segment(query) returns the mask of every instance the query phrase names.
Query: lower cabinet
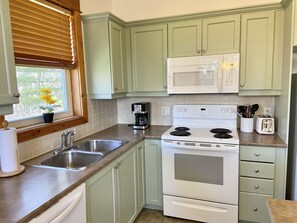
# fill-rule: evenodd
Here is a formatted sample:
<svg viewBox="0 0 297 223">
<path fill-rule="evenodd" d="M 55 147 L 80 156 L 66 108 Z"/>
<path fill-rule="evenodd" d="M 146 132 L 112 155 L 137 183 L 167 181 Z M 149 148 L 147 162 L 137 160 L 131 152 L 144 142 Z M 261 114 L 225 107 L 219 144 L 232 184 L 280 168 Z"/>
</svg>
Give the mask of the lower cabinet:
<svg viewBox="0 0 297 223">
<path fill-rule="evenodd" d="M 137 160 L 137 146 L 133 147 L 127 152 L 86 181 L 87 189 L 87 218 L 89 223 L 107 222 L 110 223 L 126 223 L 134 221 L 138 213 L 139 208 L 137 208 L 138 201 L 137 200 Z"/>
<path fill-rule="evenodd" d="M 239 218 L 240 222 L 258 222 L 265 223 L 271 222 L 266 204 L 267 199 L 273 197 L 280 199 L 285 199 L 285 192 L 287 152 L 286 148 L 263 147 L 251 146 L 240 146 L 240 181 L 239 204 Z"/>
<path fill-rule="evenodd" d="M 142 210 L 145 205 L 145 174 L 144 165 L 145 161 L 144 152 L 144 141 L 141 142 L 136 145 L 137 163 L 137 211 L 138 213 Z"/>
<path fill-rule="evenodd" d="M 161 141 L 159 140 L 145 139 L 145 173 L 146 195 L 146 207 L 156 209 L 162 210 L 163 208 L 163 201 L 162 178 L 162 160 Z"/>
</svg>

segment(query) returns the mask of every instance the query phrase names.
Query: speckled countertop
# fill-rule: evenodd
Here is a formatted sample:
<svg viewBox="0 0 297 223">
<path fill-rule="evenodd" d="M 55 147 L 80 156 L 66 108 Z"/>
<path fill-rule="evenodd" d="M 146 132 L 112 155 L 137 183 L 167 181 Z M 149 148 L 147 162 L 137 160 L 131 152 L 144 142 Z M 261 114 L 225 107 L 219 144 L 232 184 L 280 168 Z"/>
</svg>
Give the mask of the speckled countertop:
<svg viewBox="0 0 297 223">
<path fill-rule="evenodd" d="M 161 139 L 161 135 L 171 126 L 152 126 L 144 131 L 141 130 L 133 131 L 132 128 L 125 124 L 119 124 L 94 134 L 77 142 L 77 143 L 92 139 L 113 139 L 126 140 L 129 142 L 108 155 L 84 171 L 71 171 L 28 166 L 26 165 L 37 160 L 43 160 L 49 153 L 38 158 L 25 163 L 26 169 L 24 173 L 13 177 L 0 179 L 0 222 L 11 223 L 22 223 L 27 222 L 48 208 L 78 186 L 115 159 L 127 151 L 133 146 L 145 138 L 154 139 Z M 267 136 L 258 135 L 257 133 L 241 133 L 239 130 L 240 144 L 247 145 L 287 147 L 277 135 Z"/>
<path fill-rule="evenodd" d="M 287 146 L 283 141 L 277 134 L 269 135 L 263 135 L 259 134 L 255 131 L 251 133 L 245 133 L 238 130 L 240 141 L 240 145 L 255 146 L 273 147 L 277 147 L 286 148 Z"/>
<path fill-rule="evenodd" d="M 288 200 L 281 200 L 272 198 L 267 200 L 267 205 L 269 212 L 270 218 L 272 223 L 297 223 L 297 202 Z"/>
</svg>

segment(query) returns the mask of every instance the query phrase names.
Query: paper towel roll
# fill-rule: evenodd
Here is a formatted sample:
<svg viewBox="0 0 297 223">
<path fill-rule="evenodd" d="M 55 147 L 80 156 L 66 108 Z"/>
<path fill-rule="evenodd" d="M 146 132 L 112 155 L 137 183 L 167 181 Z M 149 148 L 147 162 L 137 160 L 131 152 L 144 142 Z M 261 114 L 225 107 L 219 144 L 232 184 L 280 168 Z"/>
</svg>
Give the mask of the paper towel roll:
<svg viewBox="0 0 297 223">
<path fill-rule="evenodd" d="M 20 166 L 19 165 L 18 155 L 17 146 L 18 146 L 17 139 L 16 128 L 10 127 L 5 130 L 6 129 L 0 129 L 0 150 L 1 166 L 1 170 L 4 172 L 11 172 L 19 170 Z"/>
</svg>

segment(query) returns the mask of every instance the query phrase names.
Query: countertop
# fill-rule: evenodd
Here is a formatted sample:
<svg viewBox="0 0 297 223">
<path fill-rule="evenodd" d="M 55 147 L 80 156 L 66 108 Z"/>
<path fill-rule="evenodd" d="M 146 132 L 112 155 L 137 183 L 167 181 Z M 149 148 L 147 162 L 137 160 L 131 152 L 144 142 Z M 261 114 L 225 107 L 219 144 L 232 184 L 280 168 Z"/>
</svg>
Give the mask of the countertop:
<svg viewBox="0 0 297 223">
<path fill-rule="evenodd" d="M 78 141 L 76 143 L 93 139 L 113 139 L 126 140 L 129 142 L 111 153 L 84 171 L 72 171 L 55 169 L 43 168 L 28 166 L 33 160 L 40 159 L 40 161 L 51 154 L 46 154 L 25 163 L 26 168 L 25 172 L 19 175 L 8 178 L 0 178 L 0 222 L 11 223 L 22 223 L 27 222 L 48 208 L 89 178 L 139 142 L 145 138 L 152 139 L 161 139 L 161 135 L 171 126 L 151 126 L 146 130 L 134 130 L 126 124 L 119 124 L 94 134 Z M 267 136 L 259 135 L 256 133 L 241 133 L 239 130 L 240 144 L 247 145 L 269 146 L 280 147 L 287 147 L 277 135 Z"/>
<path fill-rule="evenodd" d="M 267 200 L 267 205 L 269 212 L 270 218 L 272 223 L 297 223 L 297 202 L 288 200 L 281 200 L 273 198 L 271 198 Z"/>
<path fill-rule="evenodd" d="M 240 145 L 255 146 L 274 147 L 286 148 L 287 146 L 280 137 L 276 134 L 268 135 L 258 134 L 255 130 L 251 133 L 245 133 L 238 130 L 238 132 L 240 140 Z"/>
</svg>

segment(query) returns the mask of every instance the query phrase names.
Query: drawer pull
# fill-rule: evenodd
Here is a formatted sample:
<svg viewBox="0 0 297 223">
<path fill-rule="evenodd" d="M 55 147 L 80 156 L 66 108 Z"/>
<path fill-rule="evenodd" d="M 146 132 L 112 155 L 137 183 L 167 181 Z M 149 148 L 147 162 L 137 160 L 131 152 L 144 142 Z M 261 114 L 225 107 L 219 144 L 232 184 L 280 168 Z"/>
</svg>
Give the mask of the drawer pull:
<svg viewBox="0 0 297 223">
<path fill-rule="evenodd" d="M 258 189 L 259 189 L 259 186 L 257 185 L 253 188 Z"/>
<path fill-rule="evenodd" d="M 255 212 L 259 210 L 257 208 L 253 208 L 253 212 L 254 210 Z"/>
<path fill-rule="evenodd" d="M 258 173 L 259 173 L 259 170 L 258 169 L 253 172 Z"/>
<path fill-rule="evenodd" d="M 255 153 L 255 156 L 258 156 L 256 157 L 260 156 L 260 153 Z"/>
</svg>

